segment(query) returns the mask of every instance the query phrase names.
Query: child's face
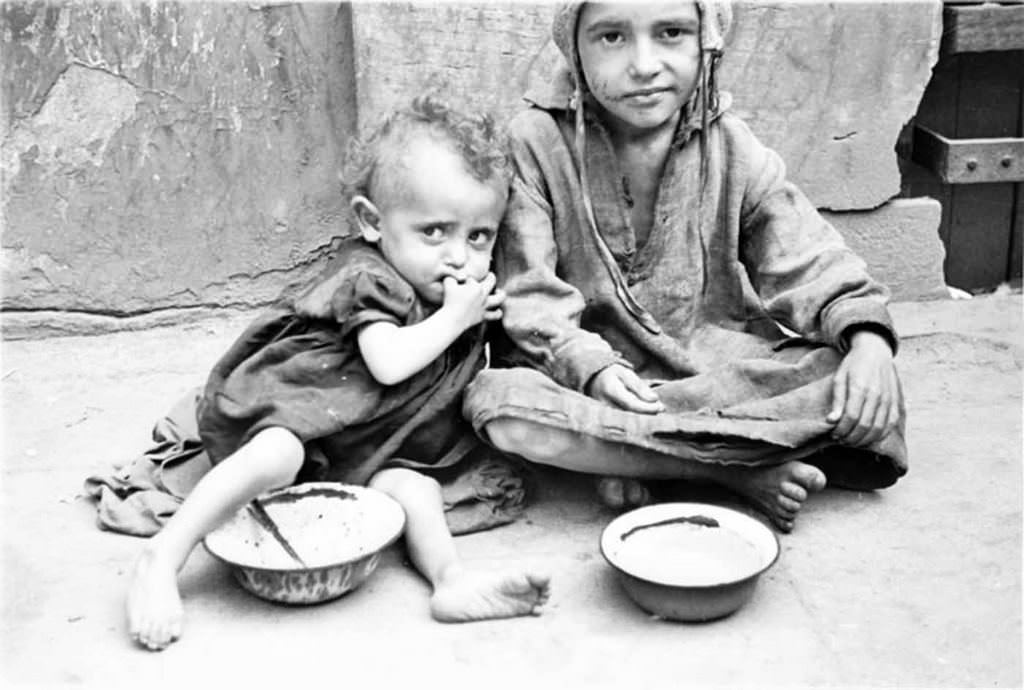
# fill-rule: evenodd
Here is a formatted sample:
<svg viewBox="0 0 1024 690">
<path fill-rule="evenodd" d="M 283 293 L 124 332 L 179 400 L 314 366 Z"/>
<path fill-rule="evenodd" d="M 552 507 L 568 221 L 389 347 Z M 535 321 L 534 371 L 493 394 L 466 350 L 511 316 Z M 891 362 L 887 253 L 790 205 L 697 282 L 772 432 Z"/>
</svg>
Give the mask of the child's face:
<svg viewBox="0 0 1024 690">
<path fill-rule="evenodd" d="M 365 239 L 379 243 L 380 250 L 389 262 L 415 289 L 422 299 L 431 304 L 442 304 L 444 299 L 443 279 L 450 276 L 462 281 L 467 279 L 482 280 L 487 276 L 499 224 L 505 209 L 507 195 L 503 184 L 497 180 L 479 182 L 468 170 L 464 161 L 446 142 L 438 142 L 425 134 L 411 137 L 400 156 L 393 157 L 399 163 L 383 173 L 391 177 L 377 207 L 378 224 L 368 232 L 365 224 L 360 220 Z"/>
<path fill-rule="evenodd" d="M 582 69 L 591 92 L 603 109 L 606 122 L 613 130 L 629 133 L 648 133 L 663 127 L 675 127 L 681 109 L 691 97 L 696 87 L 700 59 L 698 10 L 694 2 L 654 2 L 588 3 L 582 9 L 577 27 L 577 43 Z"/>
</svg>

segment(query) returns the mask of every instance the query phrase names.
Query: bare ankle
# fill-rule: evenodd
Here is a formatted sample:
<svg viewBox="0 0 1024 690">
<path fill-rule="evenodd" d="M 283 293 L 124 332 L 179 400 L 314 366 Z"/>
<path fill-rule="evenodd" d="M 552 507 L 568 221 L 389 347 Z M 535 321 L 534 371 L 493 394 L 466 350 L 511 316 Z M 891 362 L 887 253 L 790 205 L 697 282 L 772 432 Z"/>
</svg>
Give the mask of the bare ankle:
<svg viewBox="0 0 1024 690">
<path fill-rule="evenodd" d="M 454 561 L 443 566 L 437 570 L 432 581 L 433 587 L 435 591 L 445 584 L 458 579 L 464 574 L 465 570 L 464 566 L 459 561 Z"/>
</svg>

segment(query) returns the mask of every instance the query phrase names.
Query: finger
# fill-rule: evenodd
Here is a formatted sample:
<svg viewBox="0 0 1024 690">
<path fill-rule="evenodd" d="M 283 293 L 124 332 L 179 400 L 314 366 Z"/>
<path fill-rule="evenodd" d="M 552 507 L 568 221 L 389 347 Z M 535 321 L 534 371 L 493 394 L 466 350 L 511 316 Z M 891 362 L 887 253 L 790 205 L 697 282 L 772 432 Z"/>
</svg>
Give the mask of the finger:
<svg viewBox="0 0 1024 690">
<path fill-rule="evenodd" d="M 876 436 L 876 430 L 873 426 L 879 406 L 878 394 L 866 396 L 853 428 L 846 438 L 847 443 L 857 447 L 868 445 L 872 442 L 872 438 Z"/>
<path fill-rule="evenodd" d="M 656 403 L 652 403 L 641 399 L 625 386 L 624 382 L 620 378 L 615 378 L 609 385 L 606 391 L 607 400 L 617 407 L 630 411 L 645 414 L 652 414 L 660 411 L 660 402 Z"/>
<path fill-rule="evenodd" d="M 627 370 L 621 378 L 625 387 L 638 397 L 646 401 L 651 402 L 658 401 L 659 399 L 656 393 L 637 375 L 633 371 Z"/>
<path fill-rule="evenodd" d="M 451 276 L 445 276 L 442 280 L 442 284 L 445 294 L 447 294 L 457 287 L 459 285 L 459 281 L 455 277 Z"/>
<path fill-rule="evenodd" d="M 885 436 L 897 430 L 901 416 L 900 405 L 898 399 L 891 402 L 888 411 L 888 415 L 885 422 Z"/>
<path fill-rule="evenodd" d="M 481 286 L 484 288 L 486 293 L 491 293 L 494 289 L 496 285 L 496 277 L 493 272 L 489 272 L 484 278 L 481 282 Z"/>
<path fill-rule="evenodd" d="M 646 401 L 638 397 L 630 391 L 625 390 L 622 395 L 615 400 L 617 406 L 628 411 L 643 414 L 657 414 L 665 409 L 660 401 L 656 402 Z"/>
<path fill-rule="evenodd" d="M 488 309 L 484 315 L 484 320 L 491 321 L 500 321 L 503 316 L 503 311 L 500 309 Z"/>
<path fill-rule="evenodd" d="M 864 404 L 864 395 L 862 390 L 856 386 L 847 386 L 846 398 L 842 411 L 841 416 L 834 430 L 834 436 L 841 439 L 848 440 L 848 438 L 860 419 L 861 414 L 861 410 Z"/>
<path fill-rule="evenodd" d="M 489 296 L 489 300 L 494 300 L 497 306 L 501 304 L 506 300 L 507 296 L 506 292 L 500 288 L 495 288 L 493 292 Z"/>
<path fill-rule="evenodd" d="M 487 296 L 485 303 L 486 308 L 491 309 L 497 308 L 502 306 L 505 298 L 504 294 L 499 292 L 500 293 L 493 293 Z"/>
<path fill-rule="evenodd" d="M 890 416 L 891 402 L 887 399 L 883 399 L 877 408 L 869 431 L 862 440 L 861 444 L 865 446 L 870 446 L 878 442 L 888 434 L 887 421 Z"/>
<path fill-rule="evenodd" d="M 846 401 L 847 390 L 846 371 L 845 361 L 841 364 L 834 377 L 832 395 L 832 407 L 825 420 L 830 423 L 836 423 L 840 420 Z"/>
</svg>

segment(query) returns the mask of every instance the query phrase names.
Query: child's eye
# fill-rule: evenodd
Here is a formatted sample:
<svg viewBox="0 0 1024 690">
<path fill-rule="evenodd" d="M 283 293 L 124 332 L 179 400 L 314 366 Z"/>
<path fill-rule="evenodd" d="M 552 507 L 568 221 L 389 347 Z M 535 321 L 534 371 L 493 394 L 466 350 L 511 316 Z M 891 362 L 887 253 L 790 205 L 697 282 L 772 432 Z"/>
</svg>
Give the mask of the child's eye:
<svg viewBox="0 0 1024 690">
<path fill-rule="evenodd" d="M 694 34 L 692 29 L 685 27 L 666 27 L 661 32 L 661 39 L 673 42 L 678 41 L 686 37 Z"/>
<path fill-rule="evenodd" d="M 478 230 L 470 233 L 468 239 L 471 245 L 478 248 L 487 247 L 492 241 L 493 237 L 493 233 L 483 230 Z"/>
<path fill-rule="evenodd" d="M 608 31 L 600 35 L 599 38 L 602 44 L 609 46 L 613 46 L 621 44 L 624 40 L 624 36 L 622 32 L 616 31 Z"/>
<path fill-rule="evenodd" d="M 422 234 L 428 239 L 437 240 L 444 238 L 444 228 L 437 226 L 429 226 L 421 230 Z"/>
</svg>

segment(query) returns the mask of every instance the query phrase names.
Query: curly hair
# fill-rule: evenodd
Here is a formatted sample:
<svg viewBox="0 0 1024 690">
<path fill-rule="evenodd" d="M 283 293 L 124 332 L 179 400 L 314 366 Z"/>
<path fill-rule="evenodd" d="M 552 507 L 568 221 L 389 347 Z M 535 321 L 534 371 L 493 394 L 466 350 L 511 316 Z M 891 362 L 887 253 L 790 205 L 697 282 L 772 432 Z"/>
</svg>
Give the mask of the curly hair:
<svg viewBox="0 0 1024 690">
<path fill-rule="evenodd" d="M 409 106 L 396 110 L 385 118 L 382 123 L 363 140 L 355 139 L 350 144 L 341 178 L 344 196 L 349 200 L 359 194 L 372 199 L 380 190 L 380 184 L 389 184 L 384 177 L 395 157 L 403 151 L 412 136 L 425 132 L 452 145 L 454 151 L 460 155 L 473 177 L 480 182 L 496 181 L 506 187 L 511 177 L 511 166 L 506 138 L 489 115 L 472 116 L 454 109 L 431 94 L 414 98 Z"/>
</svg>

